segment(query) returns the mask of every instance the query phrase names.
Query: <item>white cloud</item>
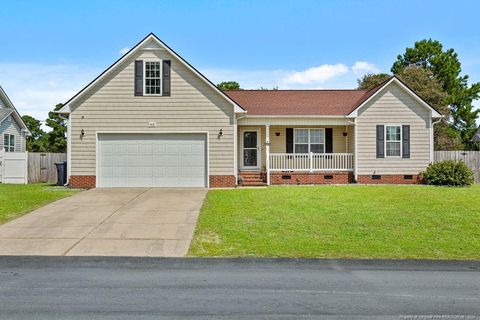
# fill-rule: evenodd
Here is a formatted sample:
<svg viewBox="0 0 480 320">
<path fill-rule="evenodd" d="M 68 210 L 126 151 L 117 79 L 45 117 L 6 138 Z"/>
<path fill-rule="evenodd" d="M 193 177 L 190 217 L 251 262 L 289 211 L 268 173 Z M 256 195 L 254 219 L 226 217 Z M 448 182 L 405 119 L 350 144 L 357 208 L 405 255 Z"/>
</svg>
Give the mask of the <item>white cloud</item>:
<svg viewBox="0 0 480 320">
<path fill-rule="evenodd" d="M 120 55 L 123 55 L 127 53 L 130 49 L 131 48 L 125 47 L 120 50 L 119 51 Z"/>
<path fill-rule="evenodd" d="M 353 73 L 357 76 L 363 75 L 369 73 L 378 73 L 380 70 L 372 63 L 371 63 L 364 61 L 357 61 L 352 67 L 352 69 Z"/>
<path fill-rule="evenodd" d="M 0 83 L 19 112 L 23 115 L 28 114 L 43 122 L 48 116 L 48 112 L 52 110 L 56 104 L 65 102 L 87 84 L 102 71 L 100 70 L 78 65 L 50 65 L 28 64 L 4 64 L 0 63 Z"/>
<path fill-rule="evenodd" d="M 350 69 L 344 64 L 326 64 L 318 67 L 314 67 L 301 71 L 291 71 L 282 69 L 264 70 L 246 70 L 224 69 L 200 69 L 209 79 L 215 83 L 219 83 L 223 81 L 238 81 L 243 89 L 257 89 L 261 87 L 270 88 L 277 87 L 280 89 L 308 89 L 331 88 L 352 88 L 356 86 L 356 77 Z"/>
<path fill-rule="evenodd" d="M 236 81 L 245 89 L 257 89 L 261 87 L 270 88 L 277 87 L 284 88 L 282 80 L 289 75 L 288 71 L 278 69 L 276 70 L 246 70 L 224 69 L 218 69 L 200 68 L 199 70 L 210 80 L 214 83 L 217 84 L 224 81 Z"/>
<path fill-rule="evenodd" d="M 284 80 L 286 83 L 301 84 L 323 83 L 341 75 L 348 73 L 349 69 L 346 65 L 342 64 L 325 64 L 320 66 L 307 69 L 303 71 L 294 72 Z"/>
</svg>

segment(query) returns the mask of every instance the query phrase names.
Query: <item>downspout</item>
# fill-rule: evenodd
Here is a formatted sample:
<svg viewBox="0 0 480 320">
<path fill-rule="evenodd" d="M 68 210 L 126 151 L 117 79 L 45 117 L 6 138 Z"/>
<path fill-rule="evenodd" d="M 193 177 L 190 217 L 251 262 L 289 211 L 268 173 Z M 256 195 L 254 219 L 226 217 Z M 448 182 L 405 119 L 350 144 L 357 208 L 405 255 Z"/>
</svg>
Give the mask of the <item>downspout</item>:
<svg viewBox="0 0 480 320">
<path fill-rule="evenodd" d="M 430 151 L 431 153 L 430 162 L 434 162 L 435 154 L 434 143 L 435 145 L 434 138 L 434 125 L 442 121 L 444 117 L 442 115 L 442 117 L 435 121 L 431 121 L 431 146 Z"/>
<path fill-rule="evenodd" d="M 345 115 L 345 120 L 348 124 L 349 123 L 354 126 L 354 179 L 356 182 L 358 177 L 357 172 L 357 153 L 358 155 L 357 148 L 357 131 L 356 118 L 353 118 L 353 121 L 348 120 L 348 119 Z"/>
<path fill-rule="evenodd" d="M 70 175 L 69 173 L 71 164 L 69 160 L 70 158 L 71 150 L 70 152 L 71 144 L 70 146 L 71 142 L 70 132 L 71 128 L 69 116 L 68 118 L 63 116 L 59 112 L 59 117 L 67 122 L 67 180 L 64 186 L 68 186 L 69 185 Z"/>
</svg>

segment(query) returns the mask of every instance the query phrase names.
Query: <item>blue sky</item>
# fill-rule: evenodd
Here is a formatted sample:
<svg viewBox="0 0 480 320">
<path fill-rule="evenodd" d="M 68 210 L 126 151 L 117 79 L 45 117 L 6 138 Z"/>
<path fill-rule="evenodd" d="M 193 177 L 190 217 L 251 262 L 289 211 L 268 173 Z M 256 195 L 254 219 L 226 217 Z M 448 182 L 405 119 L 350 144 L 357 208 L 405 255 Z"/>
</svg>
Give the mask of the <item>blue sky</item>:
<svg viewBox="0 0 480 320">
<path fill-rule="evenodd" d="M 21 113 L 44 119 L 49 111 L 56 103 L 65 101 L 122 55 L 122 49 L 130 48 L 152 31 L 213 81 L 238 80 L 244 88 L 272 87 L 289 88 L 352 88 L 356 86 L 356 79 L 366 72 L 388 71 L 396 57 L 417 40 L 431 38 L 439 40 L 448 48 L 453 47 L 458 53 L 465 73 L 469 74 L 472 81 L 480 81 L 480 35 L 477 15 L 480 10 L 480 3 L 473 1 L 280 1 L 101 1 L 4 1 L 0 15 L 0 82 Z"/>
</svg>

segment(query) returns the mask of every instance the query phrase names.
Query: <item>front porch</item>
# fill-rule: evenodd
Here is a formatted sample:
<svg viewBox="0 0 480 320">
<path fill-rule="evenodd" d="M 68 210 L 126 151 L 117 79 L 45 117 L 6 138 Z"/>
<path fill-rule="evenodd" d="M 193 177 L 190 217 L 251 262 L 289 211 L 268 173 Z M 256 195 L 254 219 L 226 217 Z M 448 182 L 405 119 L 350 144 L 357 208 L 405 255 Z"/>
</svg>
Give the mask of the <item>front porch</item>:
<svg viewBox="0 0 480 320">
<path fill-rule="evenodd" d="M 354 127 L 350 124 L 341 125 L 337 122 L 330 125 L 297 124 L 273 125 L 266 124 L 262 125 L 238 125 L 238 155 L 239 185 L 303 184 L 340 184 L 353 182 L 354 161 Z"/>
</svg>

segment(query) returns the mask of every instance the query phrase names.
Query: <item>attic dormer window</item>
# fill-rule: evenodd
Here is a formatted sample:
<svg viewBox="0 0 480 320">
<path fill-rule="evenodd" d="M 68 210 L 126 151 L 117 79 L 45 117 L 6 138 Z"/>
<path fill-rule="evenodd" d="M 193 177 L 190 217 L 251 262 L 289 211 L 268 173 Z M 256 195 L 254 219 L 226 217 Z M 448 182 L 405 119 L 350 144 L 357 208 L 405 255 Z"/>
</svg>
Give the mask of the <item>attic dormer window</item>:
<svg viewBox="0 0 480 320">
<path fill-rule="evenodd" d="M 161 95 L 162 93 L 161 87 L 162 83 L 161 78 L 161 61 L 145 61 L 145 66 L 144 89 L 145 95 Z"/>
</svg>

